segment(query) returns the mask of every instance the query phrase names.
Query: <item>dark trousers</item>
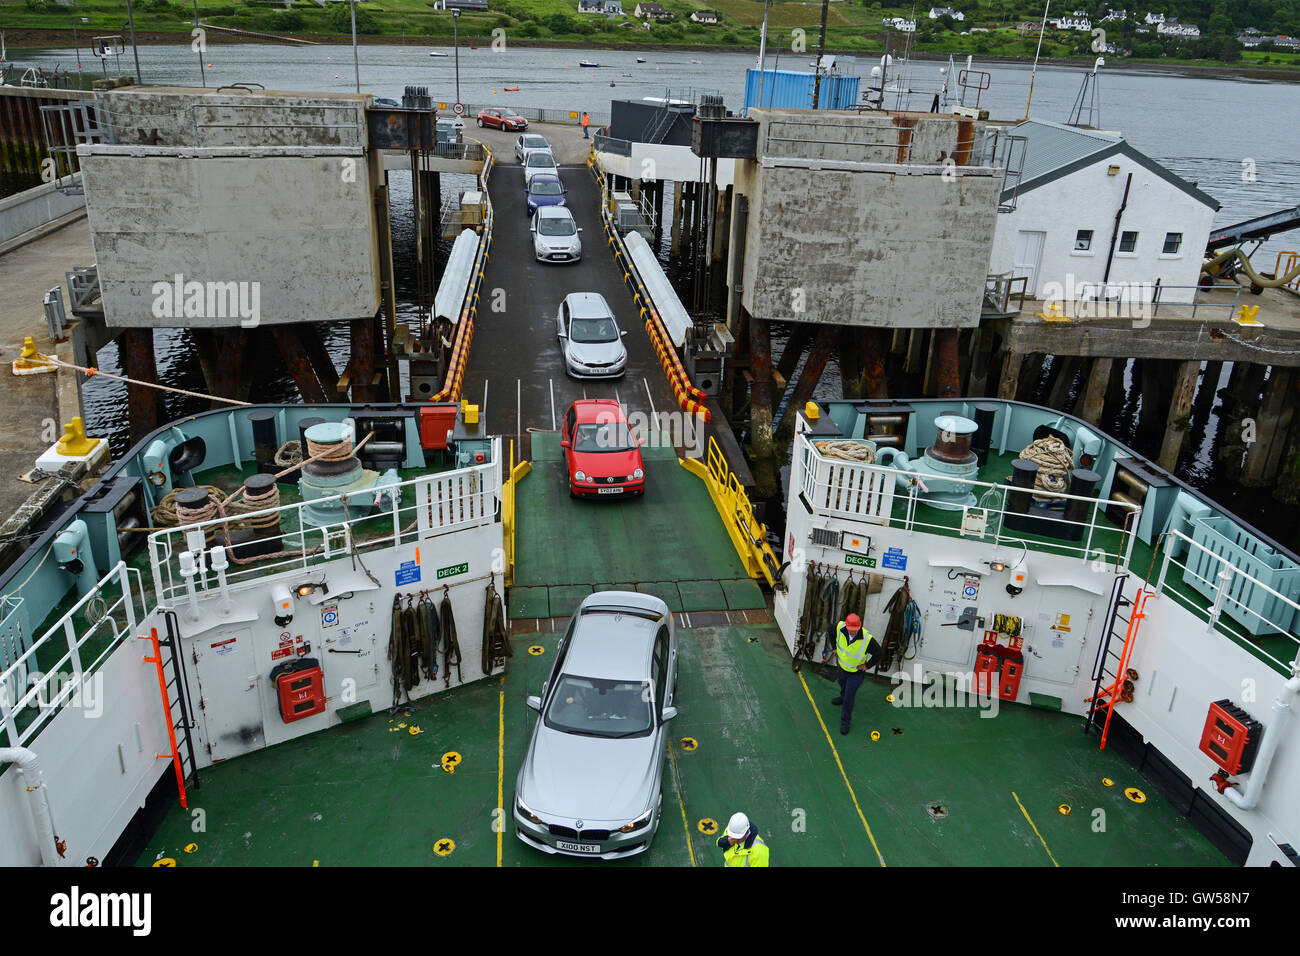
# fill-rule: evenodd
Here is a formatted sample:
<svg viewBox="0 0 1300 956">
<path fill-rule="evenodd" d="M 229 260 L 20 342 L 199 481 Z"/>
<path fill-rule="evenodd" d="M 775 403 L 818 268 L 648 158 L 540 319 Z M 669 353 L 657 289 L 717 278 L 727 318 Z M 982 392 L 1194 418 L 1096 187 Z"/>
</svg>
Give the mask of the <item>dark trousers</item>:
<svg viewBox="0 0 1300 956">
<path fill-rule="evenodd" d="M 588 128 L 585 124 L 583 127 L 584 138 L 589 138 L 588 133 Z"/>
<path fill-rule="evenodd" d="M 855 701 L 856 693 L 864 681 L 866 674 L 858 671 L 850 672 L 846 671 L 841 668 L 837 676 L 841 691 L 842 702 L 841 717 L 841 727 L 849 727 Z"/>
</svg>

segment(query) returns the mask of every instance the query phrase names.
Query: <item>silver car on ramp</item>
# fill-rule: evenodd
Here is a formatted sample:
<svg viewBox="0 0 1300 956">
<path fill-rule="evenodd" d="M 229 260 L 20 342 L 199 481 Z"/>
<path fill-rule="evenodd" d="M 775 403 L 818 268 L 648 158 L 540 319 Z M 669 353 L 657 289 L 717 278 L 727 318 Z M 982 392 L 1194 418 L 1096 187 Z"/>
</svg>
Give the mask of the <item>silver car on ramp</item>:
<svg viewBox="0 0 1300 956">
<path fill-rule="evenodd" d="M 540 695 L 527 698 L 528 706 L 540 714 L 517 779 L 513 815 L 519 840 L 545 853 L 614 860 L 639 854 L 649 848 L 659 823 L 662 798 L 662 772 L 671 722 L 678 712 L 673 704 L 677 672 L 677 646 L 673 617 L 663 600 L 636 592 L 605 591 L 591 595 L 581 603 L 557 649 L 555 662 Z"/>
</svg>

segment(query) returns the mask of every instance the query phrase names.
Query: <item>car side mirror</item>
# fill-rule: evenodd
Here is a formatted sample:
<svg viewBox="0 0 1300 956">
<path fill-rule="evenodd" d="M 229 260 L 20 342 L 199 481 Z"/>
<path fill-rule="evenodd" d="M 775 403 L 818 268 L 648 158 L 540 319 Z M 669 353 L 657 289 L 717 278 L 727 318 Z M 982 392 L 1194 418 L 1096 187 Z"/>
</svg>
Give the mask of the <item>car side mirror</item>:
<svg viewBox="0 0 1300 956">
<path fill-rule="evenodd" d="M 540 713 L 541 705 L 541 696 L 531 695 L 526 698 L 526 705 L 531 709 Z"/>
<path fill-rule="evenodd" d="M 662 716 L 662 721 L 666 723 L 666 722 L 670 721 L 678 716 L 678 711 L 676 707 L 671 705 L 663 707 Z"/>
<path fill-rule="evenodd" d="M 627 336 L 628 334 L 628 330 L 621 330 L 620 335 L 623 336 Z"/>
<path fill-rule="evenodd" d="M 561 439 L 561 447 L 566 449 L 570 447 L 570 443 L 567 437 Z"/>
<path fill-rule="evenodd" d="M 536 226 L 531 226 L 529 231 L 536 234 L 537 228 Z"/>
<path fill-rule="evenodd" d="M 580 233 L 583 232 L 583 227 L 578 227 L 576 231 Z"/>
</svg>

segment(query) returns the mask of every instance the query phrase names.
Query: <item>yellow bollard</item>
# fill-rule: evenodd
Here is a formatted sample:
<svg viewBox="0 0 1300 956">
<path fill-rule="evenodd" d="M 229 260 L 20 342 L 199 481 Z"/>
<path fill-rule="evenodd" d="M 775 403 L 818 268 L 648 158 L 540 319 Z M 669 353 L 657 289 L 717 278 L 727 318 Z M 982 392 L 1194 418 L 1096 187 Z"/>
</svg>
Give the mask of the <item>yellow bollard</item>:
<svg viewBox="0 0 1300 956">
<path fill-rule="evenodd" d="M 56 372 L 58 367 L 53 364 L 53 357 L 38 352 L 35 347 L 33 337 L 25 337 L 22 350 L 19 357 L 12 361 L 11 366 L 13 375 L 30 375 Z"/>
<path fill-rule="evenodd" d="M 1245 326 L 1263 326 L 1262 322 L 1258 321 L 1256 317 L 1260 309 L 1259 305 L 1249 306 L 1242 305 L 1233 320 L 1238 324 Z"/>
<path fill-rule="evenodd" d="M 74 417 L 70 423 L 64 425 L 64 432 L 58 441 L 58 454 L 69 457 L 84 457 L 90 454 L 101 440 L 88 438 L 86 434 L 82 418 Z"/>
</svg>

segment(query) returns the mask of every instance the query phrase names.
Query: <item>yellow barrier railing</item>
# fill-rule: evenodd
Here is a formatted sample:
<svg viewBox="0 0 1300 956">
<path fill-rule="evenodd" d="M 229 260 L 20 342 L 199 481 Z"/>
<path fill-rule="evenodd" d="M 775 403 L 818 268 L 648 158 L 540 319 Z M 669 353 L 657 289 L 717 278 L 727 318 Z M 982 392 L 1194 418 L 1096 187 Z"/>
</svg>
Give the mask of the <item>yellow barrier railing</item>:
<svg viewBox="0 0 1300 956">
<path fill-rule="evenodd" d="M 750 577 L 765 579 L 770 586 L 775 587 L 780 564 L 778 557 L 766 540 L 767 529 L 755 516 L 751 502 L 726 460 L 714 438 L 710 436 L 704 464 L 695 459 L 679 459 L 679 464 L 704 481 L 717 510 Z"/>
<path fill-rule="evenodd" d="M 515 452 L 514 441 L 510 441 L 509 470 L 503 485 L 502 503 L 505 559 L 504 576 L 506 587 L 512 586 L 514 582 L 515 556 L 516 501 L 516 483 L 531 471 L 531 463 L 525 460 L 516 463 L 514 459 Z"/>
</svg>

